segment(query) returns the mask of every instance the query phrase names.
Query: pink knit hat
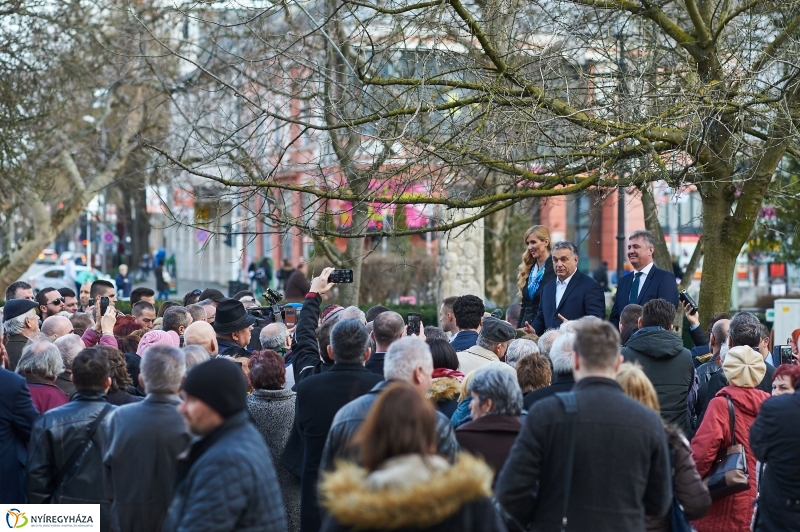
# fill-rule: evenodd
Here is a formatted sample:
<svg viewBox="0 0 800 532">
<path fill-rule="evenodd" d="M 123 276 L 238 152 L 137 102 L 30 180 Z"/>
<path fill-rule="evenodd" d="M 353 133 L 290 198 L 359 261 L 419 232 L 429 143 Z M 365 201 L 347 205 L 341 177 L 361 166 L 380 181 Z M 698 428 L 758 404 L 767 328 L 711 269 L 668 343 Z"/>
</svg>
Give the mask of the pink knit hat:
<svg viewBox="0 0 800 532">
<path fill-rule="evenodd" d="M 176 347 L 180 347 L 180 338 L 177 333 L 173 331 L 151 330 L 143 335 L 138 345 L 136 353 L 137 355 L 141 356 L 145 349 L 153 345 L 164 344 Z"/>
</svg>

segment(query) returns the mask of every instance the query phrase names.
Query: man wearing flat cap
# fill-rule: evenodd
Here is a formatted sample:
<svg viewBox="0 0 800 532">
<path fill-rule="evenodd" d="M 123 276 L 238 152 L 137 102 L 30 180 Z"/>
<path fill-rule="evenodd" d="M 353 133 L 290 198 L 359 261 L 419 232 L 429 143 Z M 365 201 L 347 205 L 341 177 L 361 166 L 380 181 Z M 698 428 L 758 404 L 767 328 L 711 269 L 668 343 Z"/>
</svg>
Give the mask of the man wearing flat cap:
<svg viewBox="0 0 800 532">
<path fill-rule="evenodd" d="M 12 299 L 7 301 L 2 314 L 3 326 L 8 339 L 6 347 L 10 361 L 10 370 L 14 371 L 25 346 L 30 342 L 29 338 L 39 331 L 39 318 L 35 311 L 38 306 L 36 301 L 25 299 Z"/>
<path fill-rule="evenodd" d="M 247 388 L 245 377 L 240 366 L 230 360 L 218 358 L 198 365 L 187 373 L 183 386 L 184 401 L 178 408 L 189 431 L 197 437 L 178 458 L 177 471 L 177 486 L 163 527 L 164 531 L 287 531 L 287 525 L 279 486 L 269 451 L 262 437 L 250 420 L 246 402 Z"/>
<path fill-rule="evenodd" d="M 250 356 L 246 349 L 251 340 L 253 325 L 256 320 L 252 315 L 248 314 L 243 304 L 237 300 L 226 298 L 219 302 L 217 306 L 215 319 L 213 326 L 218 341 L 219 355 L 237 358 Z"/>
<path fill-rule="evenodd" d="M 459 361 L 459 369 L 464 375 L 492 361 L 499 361 L 504 358 L 509 342 L 516 338 L 516 332 L 512 325 L 505 321 L 492 317 L 483 319 L 482 328 L 475 345 L 466 350 L 457 353 Z"/>
</svg>

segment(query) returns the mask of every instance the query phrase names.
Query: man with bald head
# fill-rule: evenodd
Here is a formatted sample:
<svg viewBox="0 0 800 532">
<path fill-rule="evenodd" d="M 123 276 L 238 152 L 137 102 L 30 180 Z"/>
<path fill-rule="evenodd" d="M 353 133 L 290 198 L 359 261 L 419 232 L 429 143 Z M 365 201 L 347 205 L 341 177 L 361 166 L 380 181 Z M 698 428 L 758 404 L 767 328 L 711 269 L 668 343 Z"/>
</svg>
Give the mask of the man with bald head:
<svg viewBox="0 0 800 532">
<path fill-rule="evenodd" d="M 184 331 L 184 345 L 198 345 L 202 347 L 213 357 L 217 356 L 219 349 L 216 334 L 211 324 L 204 321 L 198 321 L 190 324 Z"/>
<path fill-rule="evenodd" d="M 70 320 L 64 316 L 54 315 L 46 318 L 43 322 L 41 328 L 41 332 L 45 335 L 52 341 L 56 340 L 56 339 L 74 332 L 72 324 Z"/>
<path fill-rule="evenodd" d="M 390 345 L 401 338 L 406 334 L 405 322 L 399 313 L 391 311 L 380 313 L 373 321 L 373 329 L 370 335 L 376 346 L 376 352 L 372 354 L 364 366 L 373 373 L 384 376 L 384 359 Z"/>
</svg>

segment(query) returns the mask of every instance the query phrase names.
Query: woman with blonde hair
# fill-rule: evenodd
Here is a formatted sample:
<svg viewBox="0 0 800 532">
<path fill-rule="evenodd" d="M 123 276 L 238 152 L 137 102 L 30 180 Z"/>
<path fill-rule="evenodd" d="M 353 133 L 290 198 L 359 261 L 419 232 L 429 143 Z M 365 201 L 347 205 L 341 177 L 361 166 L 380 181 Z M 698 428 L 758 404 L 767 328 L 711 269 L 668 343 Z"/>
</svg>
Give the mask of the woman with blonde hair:
<svg viewBox="0 0 800 532">
<path fill-rule="evenodd" d="M 711 499 L 707 488 L 697 471 L 692 455 L 690 444 L 678 426 L 673 425 L 664 425 L 673 464 L 672 473 L 673 495 L 681 506 L 687 519 L 697 519 L 705 515 L 711 506 Z M 656 391 L 640 365 L 626 362 L 620 365 L 616 378 L 626 395 L 658 413 L 660 409 Z M 655 517 L 646 516 L 646 531 L 651 532 L 668 532 L 672 531 L 671 514 L 665 516 Z"/>
<path fill-rule="evenodd" d="M 522 256 L 522 261 L 518 269 L 518 285 L 521 295 L 521 308 L 516 328 L 522 328 L 532 323 L 538 311 L 543 286 L 555 278 L 555 274 L 551 256 L 552 244 L 549 231 L 546 227 L 539 225 L 531 226 L 525 233 L 524 238 L 526 249 Z"/>
</svg>

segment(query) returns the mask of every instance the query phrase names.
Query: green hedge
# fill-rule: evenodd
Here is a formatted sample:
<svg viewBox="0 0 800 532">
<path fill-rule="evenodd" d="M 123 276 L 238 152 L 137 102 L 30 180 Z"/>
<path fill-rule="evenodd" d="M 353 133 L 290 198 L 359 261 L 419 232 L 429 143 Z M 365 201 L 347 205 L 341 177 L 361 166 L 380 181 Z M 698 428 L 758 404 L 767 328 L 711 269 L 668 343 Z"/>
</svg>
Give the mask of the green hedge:
<svg viewBox="0 0 800 532">
<path fill-rule="evenodd" d="M 408 313 L 413 312 L 419 313 L 421 316 L 421 322 L 426 326 L 432 325 L 437 327 L 438 323 L 438 306 L 429 304 L 425 305 L 397 304 L 389 304 L 383 303 L 382 305 L 398 313 L 406 319 Z M 359 306 L 365 313 L 376 304 L 363 304 Z"/>
</svg>

